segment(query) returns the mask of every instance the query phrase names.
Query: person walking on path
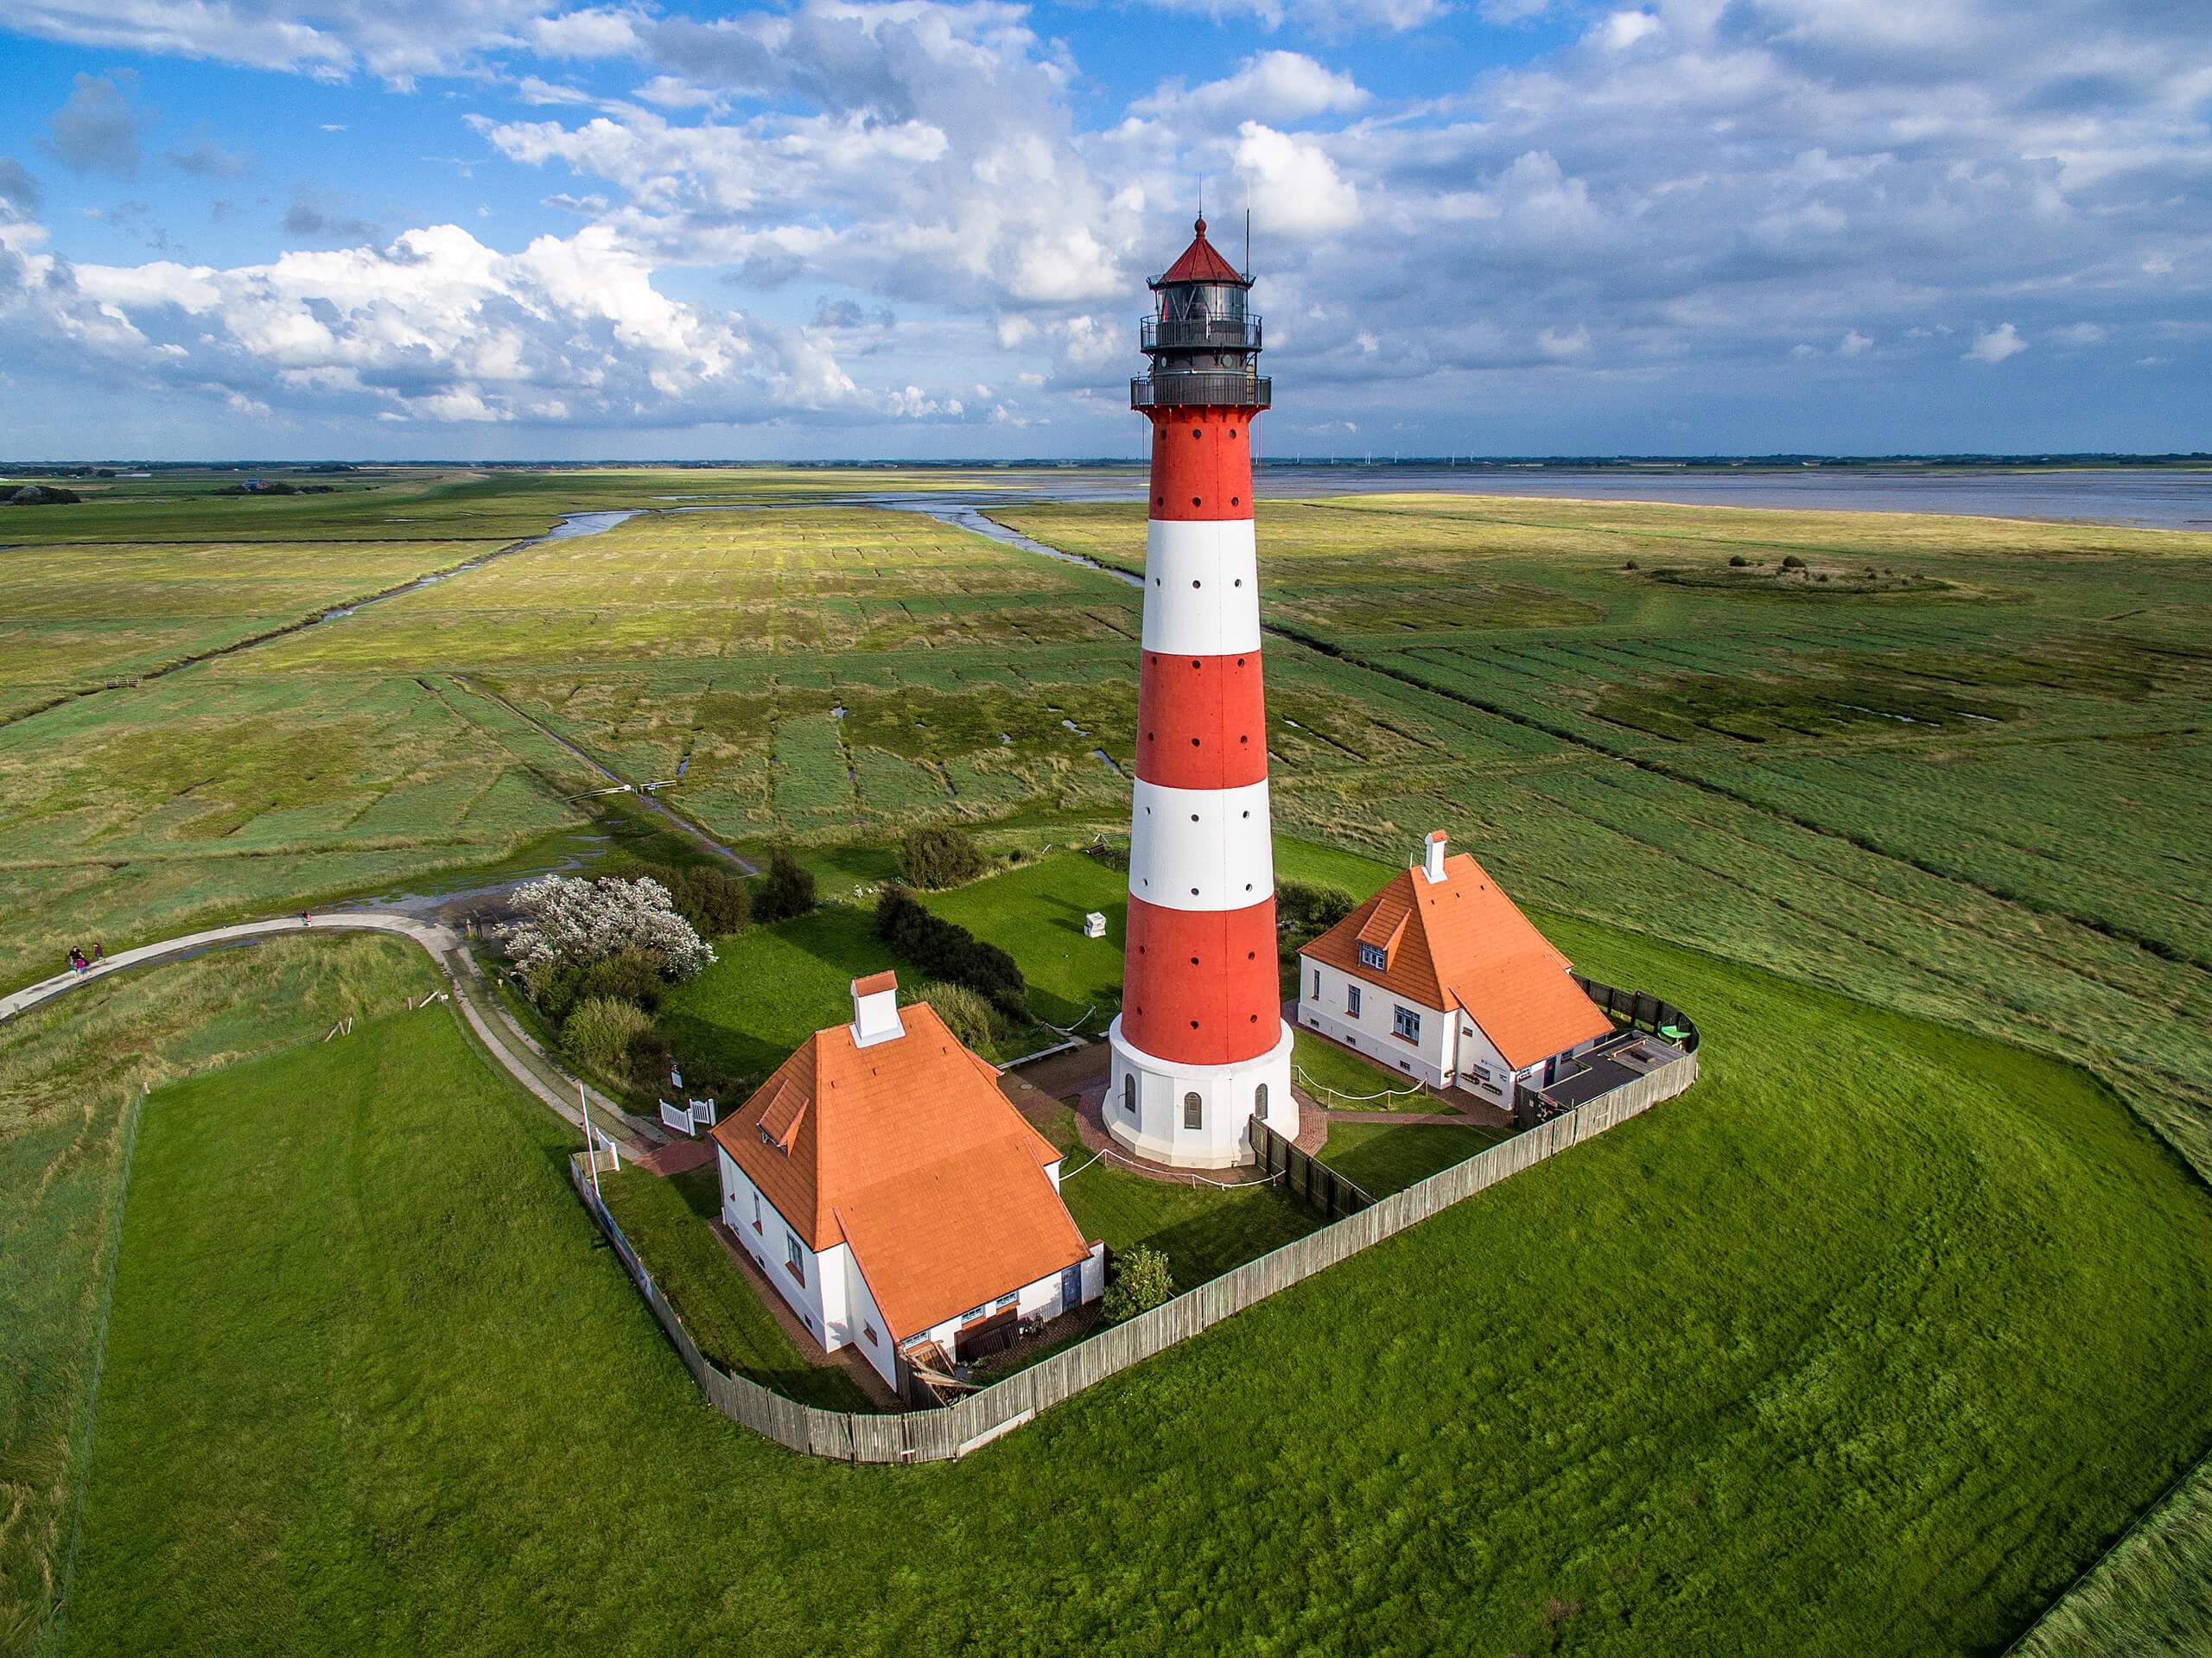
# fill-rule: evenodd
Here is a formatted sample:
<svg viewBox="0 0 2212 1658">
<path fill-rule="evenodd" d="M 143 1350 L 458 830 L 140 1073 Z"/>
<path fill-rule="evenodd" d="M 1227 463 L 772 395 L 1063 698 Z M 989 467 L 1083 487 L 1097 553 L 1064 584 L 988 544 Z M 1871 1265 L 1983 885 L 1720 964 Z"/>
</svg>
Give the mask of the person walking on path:
<svg viewBox="0 0 2212 1658">
<path fill-rule="evenodd" d="M 73 946 L 68 953 L 68 964 L 73 972 L 81 975 L 86 966 L 86 959 L 80 948 Z"/>
<path fill-rule="evenodd" d="M 308 912 L 303 910 L 301 913 L 301 918 L 303 927 L 311 926 L 311 917 Z"/>
<path fill-rule="evenodd" d="M 105 960 L 104 945 L 96 941 L 92 958 L 92 962 L 97 963 Z"/>
</svg>

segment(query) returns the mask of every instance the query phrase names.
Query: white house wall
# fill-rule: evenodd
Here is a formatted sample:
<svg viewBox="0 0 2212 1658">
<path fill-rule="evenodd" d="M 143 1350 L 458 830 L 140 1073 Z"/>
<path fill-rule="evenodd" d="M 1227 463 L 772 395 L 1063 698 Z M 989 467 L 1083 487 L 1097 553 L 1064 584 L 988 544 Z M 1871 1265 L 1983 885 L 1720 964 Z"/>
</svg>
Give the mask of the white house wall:
<svg viewBox="0 0 2212 1658">
<path fill-rule="evenodd" d="M 1063 1300 L 1060 1273 L 1057 1272 L 1024 1286 L 1017 1293 L 1018 1316 L 1049 1318 L 1071 1309 Z M 1103 1294 L 1104 1244 L 1095 1242 L 1082 1266 L 1080 1304 L 1096 1300 Z M 957 1314 L 899 1344 L 902 1349 L 918 1346 L 925 1338 L 937 1341 L 949 1356 L 953 1354 L 964 1314 Z M 989 1311 L 997 1311 L 997 1297 L 985 1305 Z"/>
<path fill-rule="evenodd" d="M 1384 1067 L 1429 1085 L 1447 1085 L 1455 1079 L 1454 1020 L 1443 1013 L 1306 956 L 1300 956 L 1299 1023 L 1357 1050 Z M 1421 1015 L 1420 1038 L 1411 1043 L 1395 1033 L 1395 1009 L 1402 1005 Z M 1347 1012 L 1347 988 L 1355 985 L 1361 990 L 1361 1007 L 1357 1016 Z"/>
<path fill-rule="evenodd" d="M 722 1220 L 826 1351 L 843 1344 L 842 1337 L 830 1335 L 845 1312 L 848 1248 L 842 1243 L 818 1255 L 722 1148 L 716 1147 L 722 1195 Z M 795 1281 L 787 1265 L 786 1237 L 797 1240 L 805 1279 L 804 1286 Z M 826 1301 L 835 1301 L 836 1312 L 833 1315 Z M 756 1200 L 760 1223 L 755 1224 Z"/>
</svg>

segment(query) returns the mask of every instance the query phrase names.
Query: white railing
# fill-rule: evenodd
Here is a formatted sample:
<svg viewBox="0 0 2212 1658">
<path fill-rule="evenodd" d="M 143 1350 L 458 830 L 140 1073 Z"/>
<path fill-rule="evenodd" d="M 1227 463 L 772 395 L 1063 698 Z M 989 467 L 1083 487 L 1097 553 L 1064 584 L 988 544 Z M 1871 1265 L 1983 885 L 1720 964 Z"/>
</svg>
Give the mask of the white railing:
<svg viewBox="0 0 2212 1658">
<path fill-rule="evenodd" d="M 664 1100 L 658 1101 L 660 1119 L 664 1126 L 689 1136 L 712 1127 L 717 1119 L 715 1101 L 709 1099 L 690 1099 L 683 1109 L 673 1106 Z"/>
</svg>

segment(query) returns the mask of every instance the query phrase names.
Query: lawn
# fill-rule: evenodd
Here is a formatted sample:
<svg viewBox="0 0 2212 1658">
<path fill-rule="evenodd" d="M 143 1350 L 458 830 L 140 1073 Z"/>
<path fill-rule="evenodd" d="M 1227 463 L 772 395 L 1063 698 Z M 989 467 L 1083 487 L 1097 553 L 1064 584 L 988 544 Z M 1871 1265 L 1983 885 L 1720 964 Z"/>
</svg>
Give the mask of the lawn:
<svg viewBox="0 0 2212 1658">
<path fill-rule="evenodd" d="M 53 1585 L 67 1571 L 66 1546 L 81 1483 L 92 1391 L 105 1332 L 135 1104 L 143 1089 L 288 1045 L 317 1041 L 338 1019 L 396 1009 L 436 982 L 435 969 L 419 949 L 396 939 L 338 934 L 288 937 L 96 981 L 0 1027 L 0 1502 L 10 1517 L 0 1532 L 0 1652 L 32 1647 L 52 1610 Z"/>
<path fill-rule="evenodd" d="M 1065 1153 L 1061 1196 L 1087 1238 L 1102 1239 L 1118 1255 L 1145 1243 L 1167 1255 L 1176 1288 L 1187 1289 L 1314 1230 L 1319 1222 L 1313 1211 L 1274 1185 L 1256 1184 L 1239 1189 L 1230 1184 L 1250 1178 L 1248 1172 L 1224 1171 L 1213 1177 L 1224 1185 L 1179 1185 L 1156 1181 L 1094 1156 L 1079 1141 L 1071 1110 L 1064 1113 L 1052 1136 Z"/>
<path fill-rule="evenodd" d="M 1707 1073 L 1698 1089 L 1282 1294 L 949 1467 L 858 1469 L 790 1456 L 711 1414 L 566 1186 L 561 1127 L 482 1070 L 445 1015 L 361 1022 L 349 1045 L 310 1045 L 159 1091 L 146 1106 L 124 1236 L 69 1642 L 76 1653 L 505 1652 L 562 1643 L 617 1654 L 741 1642 L 749 1652 L 1279 1650 L 1904 1655 L 1997 1649 L 2194 1456 L 2212 1426 L 2212 1200 L 2104 1089 L 2050 1060 L 1584 923 L 1561 942 L 1606 979 L 1665 985 L 1700 1017 Z"/>
<path fill-rule="evenodd" d="M 1332 1123 L 1319 1160 L 1338 1171 L 1371 1196 L 1377 1197 L 1401 1191 L 1463 1160 L 1510 1135 L 1503 1131 L 1469 1126 L 1395 1123 L 1385 1121 L 1374 1123 Z"/>
<path fill-rule="evenodd" d="M 639 1257 L 675 1305 L 702 1352 L 723 1368 L 805 1403 L 828 1409 L 864 1411 L 874 1407 L 842 1367 L 817 1362 L 801 1351 L 763 1304 L 762 1295 L 707 1224 L 720 1214 L 719 1175 L 714 1163 L 664 1179 L 634 1167 L 601 1176 L 601 1196 Z"/>
<path fill-rule="evenodd" d="M 1407 1074 L 1386 1070 L 1344 1048 L 1301 1027 L 1294 1027 L 1294 1063 L 1300 1085 L 1325 1109 L 1425 1113 L 1443 1111 L 1448 1108 Z"/>
<path fill-rule="evenodd" d="M 806 916 L 771 925 L 757 925 L 716 944 L 718 961 L 690 981 L 671 990 L 658 1016 L 680 1055 L 698 1055 L 733 1075 L 760 1083 L 815 1031 L 851 1020 L 850 983 L 856 977 L 902 965 L 874 933 L 873 910 L 826 904 Z M 911 987 L 916 975 L 909 967 L 901 973 Z"/>
<path fill-rule="evenodd" d="M 1077 1025 L 1084 1035 L 1100 1039 L 1120 1009 L 1128 874 L 1082 853 L 1059 853 L 954 890 L 923 895 L 927 908 L 1014 955 L 1029 986 L 1031 1012 L 1040 1020 L 1065 1029 Z M 1093 940 L 1084 936 L 1084 916 L 1094 910 L 1107 917 L 1106 937 Z"/>
</svg>

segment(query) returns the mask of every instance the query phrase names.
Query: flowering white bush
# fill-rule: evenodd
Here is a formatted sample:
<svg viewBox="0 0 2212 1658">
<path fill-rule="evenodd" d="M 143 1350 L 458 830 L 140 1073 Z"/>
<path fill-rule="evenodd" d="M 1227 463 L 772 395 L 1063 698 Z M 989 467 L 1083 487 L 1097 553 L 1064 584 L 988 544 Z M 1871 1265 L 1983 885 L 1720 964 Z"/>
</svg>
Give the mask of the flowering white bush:
<svg viewBox="0 0 2212 1658">
<path fill-rule="evenodd" d="M 590 881 L 549 874 L 518 887 L 512 899 L 523 918 L 501 931 L 501 941 L 526 980 L 536 985 L 547 972 L 563 965 L 582 965 L 621 950 L 636 950 L 658 956 L 672 979 L 688 979 L 716 960 L 713 950 L 674 908 L 668 889 L 653 879 L 602 878 Z"/>
</svg>

